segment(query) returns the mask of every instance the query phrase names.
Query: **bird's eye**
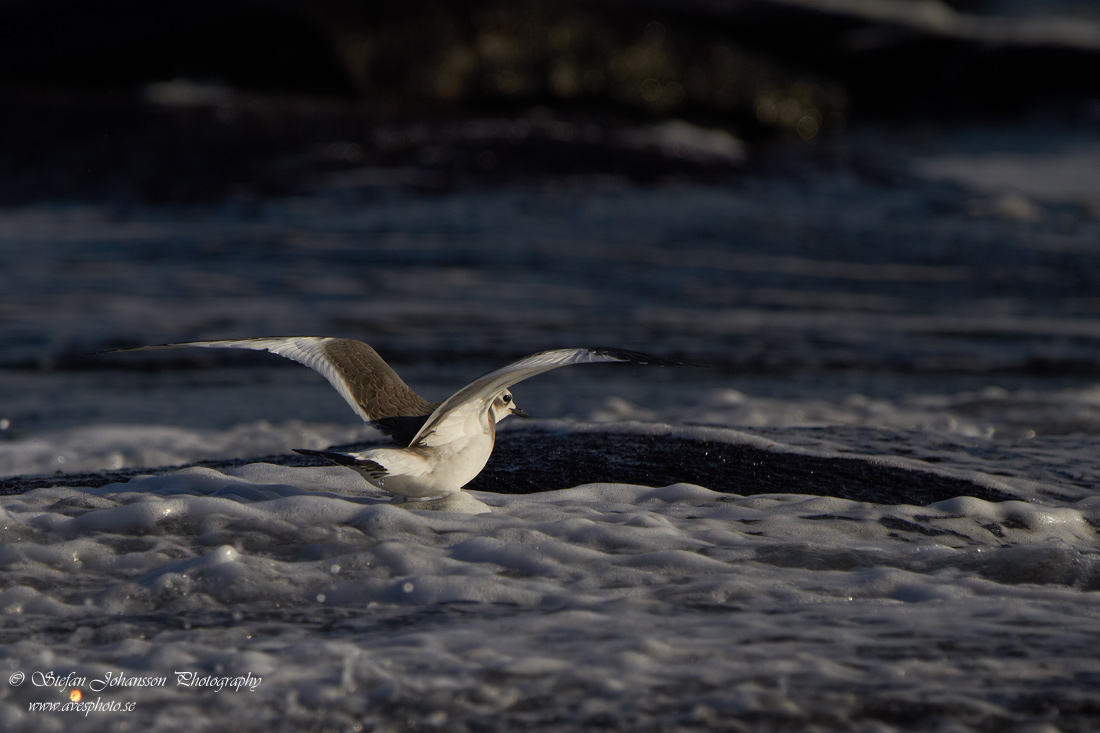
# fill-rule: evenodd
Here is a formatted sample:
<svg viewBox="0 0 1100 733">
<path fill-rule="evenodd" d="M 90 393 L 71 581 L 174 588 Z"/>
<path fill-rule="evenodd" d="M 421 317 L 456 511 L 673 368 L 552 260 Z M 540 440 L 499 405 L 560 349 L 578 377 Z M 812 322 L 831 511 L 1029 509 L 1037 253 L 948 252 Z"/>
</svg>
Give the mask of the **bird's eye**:
<svg viewBox="0 0 1100 733">
<path fill-rule="evenodd" d="M 511 395 L 506 394 L 502 396 L 502 399 L 505 404 L 509 403 L 512 399 Z"/>
</svg>

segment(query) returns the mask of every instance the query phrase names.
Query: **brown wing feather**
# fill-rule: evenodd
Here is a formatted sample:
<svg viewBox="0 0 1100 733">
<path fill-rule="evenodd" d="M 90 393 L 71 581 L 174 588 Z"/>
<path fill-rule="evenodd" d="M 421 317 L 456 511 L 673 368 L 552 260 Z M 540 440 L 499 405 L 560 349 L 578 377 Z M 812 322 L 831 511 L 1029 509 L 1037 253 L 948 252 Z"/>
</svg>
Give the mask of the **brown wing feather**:
<svg viewBox="0 0 1100 733">
<path fill-rule="evenodd" d="M 386 362 L 368 344 L 352 339 L 333 339 L 324 343 L 323 350 L 328 358 L 339 371 L 353 397 L 370 419 L 375 420 L 394 417 L 425 416 L 431 414 L 439 404 L 429 402 L 414 392 Z"/>
</svg>

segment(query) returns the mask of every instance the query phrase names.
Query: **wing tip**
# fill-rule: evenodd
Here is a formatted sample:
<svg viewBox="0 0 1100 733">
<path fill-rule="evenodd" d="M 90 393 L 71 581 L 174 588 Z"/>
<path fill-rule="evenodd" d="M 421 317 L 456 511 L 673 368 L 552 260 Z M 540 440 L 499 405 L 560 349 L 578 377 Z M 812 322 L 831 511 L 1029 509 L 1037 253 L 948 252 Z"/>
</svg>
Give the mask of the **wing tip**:
<svg viewBox="0 0 1100 733">
<path fill-rule="evenodd" d="M 161 350 L 172 348 L 176 345 L 172 344 L 156 344 L 154 345 L 144 345 L 109 349 L 97 352 L 99 354 L 106 354 L 130 352 Z"/>
<path fill-rule="evenodd" d="M 608 357 L 617 361 L 656 366 L 686 366 L 705 367 L 705 364 L 668 357 L 657 356 L 618 347 L 587 347 L 587 351 L 595 355 Z"/>
</svg>

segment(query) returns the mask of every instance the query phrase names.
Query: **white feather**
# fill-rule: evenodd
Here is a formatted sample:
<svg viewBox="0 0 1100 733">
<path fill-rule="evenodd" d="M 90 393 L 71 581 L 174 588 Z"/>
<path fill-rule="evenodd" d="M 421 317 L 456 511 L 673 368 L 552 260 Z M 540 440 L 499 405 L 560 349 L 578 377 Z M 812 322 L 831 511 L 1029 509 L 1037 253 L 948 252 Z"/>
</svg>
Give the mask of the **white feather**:
<svg viewBox="0 0 1100 733">
<path fill-rule="evenodd" d="M 413 445 L 439 446 L 460 438 L 476 428 L 477 416 L 488 409 L 497 395 L 514 384 L 544 372 L 564 366 L 583 363 L 630 361 L 605 350 L 580 348 L 551 350 L 533 354 L 487 374 L 471 382 L 446 400 L 433 412 L 412 441 Z"/>
<path fill-rule="evenodd" d="M 330 337 L 292 337 L 288 338 L 258 338 L 215 340 L 186 342 L 140 347 L 123 351 L 140 351 L 170 349 L 191 347 L 204 348 L 225 348 L 267 351 L 302 364 L 317 372 L 327 380 L 362 419 L 368 421 L 372 419 L 356 401 L 345 378 L 323 351 L 324 344 L 337 340 Z"/>
</svg>

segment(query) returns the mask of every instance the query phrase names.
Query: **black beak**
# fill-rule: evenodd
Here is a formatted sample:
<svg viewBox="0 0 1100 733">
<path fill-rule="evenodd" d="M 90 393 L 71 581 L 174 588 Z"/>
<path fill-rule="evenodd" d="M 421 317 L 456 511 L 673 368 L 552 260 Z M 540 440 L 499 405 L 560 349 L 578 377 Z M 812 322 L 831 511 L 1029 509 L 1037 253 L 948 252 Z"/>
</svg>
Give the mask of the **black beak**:
<svg viewBox="0 0 1100 733">
<path fill-rule="evenodd" d="M 528 418 L 529 414 L 525 411 L 519 408 L 513 408 L 511 412 L 513 415 L 524 418 Z"/>
</svg>

